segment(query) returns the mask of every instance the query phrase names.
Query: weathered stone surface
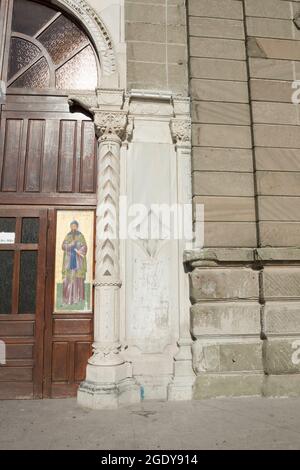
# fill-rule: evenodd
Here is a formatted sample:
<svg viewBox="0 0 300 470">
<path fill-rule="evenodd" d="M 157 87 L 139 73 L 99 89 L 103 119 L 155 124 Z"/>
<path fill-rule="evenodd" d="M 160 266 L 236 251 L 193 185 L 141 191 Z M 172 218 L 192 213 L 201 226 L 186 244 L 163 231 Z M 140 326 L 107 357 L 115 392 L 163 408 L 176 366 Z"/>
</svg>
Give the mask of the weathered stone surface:
<svg viewBox="0 0 300 470">
<path fill-rule="evenodd" d="M 281 103 L 259 102 L 252 103 L 253 119 L 253 123 L 283 124 L 292 125 L 300 125 L 299 116 L 297 108 L 294 104 Z"/>
<path fill-rule="evenodd" d="M 261 46 L 258 40 L 255 38 L 249 37 L 251 38 L 247 38 L 247 53 L 249 57 L 260 58 L 265 58 L 267 57 L 265 52 Z"/>
<path fill-rule="evenodd" d="M 127 83 L 129 89 L 134 88 L 163 90 L 170 89 L 174 93 L 187 94 L 188 90 L 187 55 L 186 24 L 186 8 L 183 1 L 162 2 L 158 1 L 149 2 L 129 1 L 125 1 L 125 37 L 127 49 Z M 123 54 L 123 49 L 119 52 Z"/>
<path fill-rule="evenodd" d="M 199 57 L 228 59 L 243 60 L 246 58 L 245 47 L 244 41 L 225 39 L 206 38 L 190 37 L 190 53 L 191 57 Z"/>
<path fill-rule="evenodd" d="M 231 60 L 220 59 L 204 58 L 190 58 L 190 77 L 192 78 L 215 79 L 222 80 L 226 80 L 247 81 L 247 70 L 245 61 Z"/>
<path fill-rule="evenodd" d="M 262 196 L 258 198 L 259 213 L 260 215 L 260 220 L 269 221 L 299 221 L 300 207 L 300 197 L 270 196 Z"/>
<path fill-rule="evenodd" d="M 198 261 L 205 261 L 228 262 L 238 262 L 241 264 L 246 263 L 251 264 L 254 260 L 254 250 L 250 248 L 196 248 L 191 250 L 186 250 L 184 254 L 184 261 L 192 263 Z"/>
<path fill-rule="evenodd" d="M 248 222 L 206 222 L 204 226 L 205 238 L 205 247 L 257 247 L 257 239 L 256 224 Z"/>
<path fill-rule="evenodd" d="M 243 172 L 252 172 L 253 170 L 252 149 L 215 148 L 193 147 L 193 169 L 201 171 L 210 170 L 210 171 Z M 300 167 L 300 149 L 299 151 L 299 169 Z"/>
<path fill-rule="evenodd" d="M 245 35 L 244 30 L 244 23 L 240 20 L 233 20 L 221 18 L 207 18 L 195 17 L 191 16 L 189 19 L 189 31 L 192 36 L 205 37 L 212 37 L 226 39 L 244 39 Z"/>
<path fill-rule="evenodd" d="M 193 176 L 194 190 L 194 195 L 219 196 L 253 196 L 254 194 L 253 174 L 249 173 L 217 172 L 194 172 Z M 205 130 L 203 129 L 203 135 Z"/>
<path fill-rule="evenodd" d="M 191 331 L 194 337 L 201 337 L 207 335 L 254 335 L 259 336 L 260 332 L 260 307 L 258 302 L 210 302 L 208 303 L 201 303 L 193 305 L 191 309 Z"/>
<path fill-rule="evenodd" d="M 272 148 L 256 148 L 255 153 L 257 171 L 258 170 L 288 171 L 300 171 L 300 149 L 294 149 Z"/>
<path fill-rule="evenodd" d="M 216 18 L 217 17 L 222 18 L 243 19 L 243 11 L 241 3 L 237 1 L 233 0 L 189 0 L 189 11 L 190 15 L 195 16 L 199 16 Z"/>
<path fill-rule="evenodd" d="M 250 77 L 253 78 L 261 79 L 284 80 L 288 80 L 292 81 L 295 77 L 295 69 L 294 65 L 292 61 L 271 59 L 257 58 L 249 58 Z"/>
<path fill-rule="evenodd" d="M 270 339 L 263 341 L 263 356 L 264 372 L 269 375 L 291 374 L 300 372 L 300 336 L 299 338 Z"/>
<path fill-rule="evenodd" d="M 194 387 L 194 399 L 200 399 L 216 397 L 251 396 L 257 396 L 261 395 L 262 384 L 264 375 L 259 373 L 246 373 L 244 374 L 202 374 L 197 377 Z"/>
<path fill-rule="evenodd" d="M 255 206 L 255 202 L 254 197 L 225 197 L 203 196 L 198 196 L 194 198 L 194 204 L 203 204 L 205 213 L 205 221 L 237 221 L 254 222 L 256 221 Z"/>
<path fill-rule="evenodd" d="M 263 101 L 283 102 L 288 103 L 292 103 L 292 94 L 294 91 L 292 88 L 292 82 L 275 80 L 269 80 L 251 79 L 250 82 L 251 94 L 252 100 Z M 277 147 L 275 144 L 274 147 Z"/>
<path fill-rule="evenodd" d="M 259 225 L 261 246 L 263 247 L 267 246 L 280 247 L 300 247 L 300 223 L 296 222 L 266 222 L 262 221 Z"/>
<path fill-rule="evenodd" d="M 262 390 L 263 396 L 268 397 L 298 397 L 300 394 L 300 374 L 288 374 L 284 375 L 273 375 L 265 376 L 264 378 Z"/>
<path fill-rule="evenodd" d="M 223 125 L 195 124 L 192 129 L 192 137 L 194 145 L 202 146 L 239 148 L 252 148 L 251 130 L 250 127 L 246 126 Z"/>
<path fill-rule="evenodd" d="M 277 196 L 281 195 L 286 196 L 300 196 L 300 173 L 294 172 L 284 172 L 262 171 L 257 171 L 257 182 L 258 194 L 263 195 L 272 195 Z M 262 129 L 260 129 L 259 133 L 262 133 Z M 271 135 L 276 135 L 275 134 L 275 129 L 274 130 L 274 134 Z M 280 134 L 280 127 L 278 131 Z M 284 136 L 281 137 L 284 139 Z M 266 140 L 268 137 L 265 137 Z M 297 128 L 294 129 L 298 130 Z"/>
<path fill-rule="evenodd" d="M 300 268 L 290 268 L 283 263 L 300 261 L 300 254 L 287 252 L 289 246 L 300 247 L 300 160 L 299 107 L 292 105 L 292 82 L 300 78 L 300 34 L 292 20 L 300 4 L 277 0 L 244 0 L 246 17 L 232 17 L 233 5 L 229 8 L 232 2 L 195 0 L 189 2 L 189 27 L 191 51 L 190 69 L 193 127 L 193 179 L 194 203 L 205 205 L 205 251 L 190 256 L 189 267 L 194 270 L 191 275 L 191 300 L 195 303 L 191 310 L 191 331 L 197 340 L 194 346 L 194 367 L 199 375 L 195 387 L 195 398 L 260 394 L 268 396 L 295 393 L 295 387 L 276 382 L 272 375 L 266 378 L 262 391 L 263 374 L 253 374 L 254 370 L 263 370 L 270 374 L 284 374 L 285 378 L 298 377 L 299 367 L 288 361 L 293 339 L 275 338 L 286 335 L 300 336 Z M 263 309 L 259 303 L 258 271 L 250 268 L 255 257 L 265 265 L 262 292 L 267 301 Z M 246 247 L 250 250 L 241 260 L 231 252 L 221 260 L 218 251 L 227 247 Z M 250 82 L 253 129 L 252 136 L 248 110 L 248 77 Z M 248 280 L 243 271 L 255 276 L 249 288 L 241 285 Z M 262 327 L 266 337 L 263 356 L 260 337 Z M 248 47 L 249 78 L 244 54 L 246 42 Z M 225 264 L 235 261 L 243 266 L 230 267 Z M 235 269 L 241 273 L 235 277 L 231 274 Z M 252 180 L 254 166 L 256 171 L 256 181 Z M 235 6 L 243 7 L 243 2 L 236 1 Z M 245 30 L 248 35 L 247 41 L 243 41 Z M 282 267 L 274 266 L 275 262 L 282 263 Z M 255 146 L 254 165 L 252 151 Z M 255 188 L 259 192 L 254 199 Z M 257 241 L 257 228 L 260 237 Z"/>
<path fill-rule="evenodd" d="M 228 102 L 245 103 L 249 102 L 248 92 L 248 88 L 247 83 L 230 81 L 217 80 L 191 79 L 191 95 L 194 99 L 198 100 Z"/>
<path fill-rule="evenodd" d="M 268 262 L 273 261 L 289 262 L 290 261 L 300 261 L 300 248 L 294 247 L 290 247 L 286 248 L 282 247 L 278 248 L 266 247 L 264 248 L 258 248 L 255 250 L 258 258 L 263 261 L 267 264 Z"/>
<path fill-rule="evenodd" d="M 250 342 L 245 340 L 242 342 L 223 342 L 221 343 L 217 341 L 206 342 L 203 340 L 197 340 L 193 345 L 193 366 L 196 374 L 216 372 L 230 372 L 253 371 L 262 371 L 262 341 Z"/>
<path fill-rule="evenodd" d="M 269 299 L 284 298 L 300 299 L 300 267 L 266 267 L 263 274 L 264 286 L 264 292 L 265 298 Z"/>
<path fill-rule="evenodd" d="M 246 125 L 250 125 L 250 109 L 248 104 L 232 103 L 199 102 L 194 102 L 192 106 L 192 116 L 193 122 L 202 123 L 206 123 L 227 124 Z M 294 107 L 294 111 L 296 111 L 295 106 Z M 288 106 L 287 104 L 282 106 Z"/>
<path fill-rule="evenodd" d="M 299 39 L 300 35 L 294 23 L 286 19 L 282 19 L 251 17 L 246 18 L 247 28 L 247 32 L 249 36 L 266 37 L 272 38 L 293 39 Z"/>
<path fill-rule="evenodd" d="M 278 0 L 245 0 L 245 10 L 246 16 L 262 17 L 271 18 L 277 18 L 290 19 L 292 16 L 292 12 L 290 8 L 289 2 L 285 2 Z"/>
<path fill-rule="evenodd" d="M 238 268 L 216 269 L 195 269 L 190 275 L 190 293 L 193 304 L 202 300 L 229 299 L 258 299 L 258 273 L 250 269 L 236 267 Z"/>
<path fill-rule="evenodd" d="M 254 127 L 254 141 L 257 146 L 266 147 L 277 147 L 296 148 L 300 148 L 300 135 L 299 130 L 297 126 L 270 125 L 256 124 Z"/>
<path fill-rule="evenodd" d="M 300 60 L 299 41 L 285 40 L 278 39 L 260 38 L 251 38 L 250 42 L 252 45 L 255 41 L 257 45 L 257 50 L 260 50 L 263 56 L 268 58 L 275 59 L 293 60 L 297 61 Z M 259 55 L 255 55 L 249 54 L 255 57 L 260 57 Z"/>
</svg>

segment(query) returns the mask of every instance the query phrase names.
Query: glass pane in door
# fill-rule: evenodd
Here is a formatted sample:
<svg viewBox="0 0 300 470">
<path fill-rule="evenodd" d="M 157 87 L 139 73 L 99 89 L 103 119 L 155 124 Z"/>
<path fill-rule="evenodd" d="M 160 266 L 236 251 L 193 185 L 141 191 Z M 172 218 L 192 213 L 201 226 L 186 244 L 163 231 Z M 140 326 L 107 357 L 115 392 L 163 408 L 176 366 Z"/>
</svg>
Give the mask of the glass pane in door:
<svg viewBox="0 0 300 470">
<path fill-rule="evenodd" d="M 21 251 L 20 266 L 19 296 L 19 314 L 34 314 L 36 310 L 37 277 L 37 269 L 38 251 Z"/>
<path fill-rule="evenodd" d="M 22 230 L 21 243 L 27 244 L 28 243 L 33 244 L 37 244 L 39 241 L 39 218 L 23 218 L 22 221 Z"/>
<path fill-rule="evenodd" d="M 0 249 L 0 314 L 11 314 L 12 304 L 12 297 L 13 275 L 14 255 L 14 251 L 5 251 L 7 250 L 1 251 Z"/>
</svg>

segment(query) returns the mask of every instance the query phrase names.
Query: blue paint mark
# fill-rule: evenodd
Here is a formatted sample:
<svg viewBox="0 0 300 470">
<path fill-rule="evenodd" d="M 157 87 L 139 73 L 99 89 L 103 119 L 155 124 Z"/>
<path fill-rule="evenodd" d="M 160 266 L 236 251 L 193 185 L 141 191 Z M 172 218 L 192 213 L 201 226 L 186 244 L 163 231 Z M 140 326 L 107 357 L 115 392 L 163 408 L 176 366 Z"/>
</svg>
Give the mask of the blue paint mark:
<svg viewBox="0 0 300 470">
<path fill-rule="evenodd" d="M 144 388 L 142 385 L 140 388 L 140 396 L 142 401 L 143 401 L 145 397 L 145 393 Z"/>
</svg>

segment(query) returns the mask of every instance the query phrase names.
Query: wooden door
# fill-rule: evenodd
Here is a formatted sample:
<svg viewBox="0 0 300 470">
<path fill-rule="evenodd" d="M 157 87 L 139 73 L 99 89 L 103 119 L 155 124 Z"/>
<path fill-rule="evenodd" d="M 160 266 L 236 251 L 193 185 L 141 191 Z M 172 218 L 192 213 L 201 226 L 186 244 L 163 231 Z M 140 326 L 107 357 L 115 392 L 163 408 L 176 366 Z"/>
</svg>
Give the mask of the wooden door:
<svg viewBox="0 0 300 470">
<path fill-rule="evenodd" d="M 8 245 L 0 245 L 0 339 L 4 339 L 7 345 L 8 362 L 6 366 L 0 365 L 0 398 L 22 398 L 61 397 L 74 395 L 81 380 L 85 378 L 86 363 L 91 352 L 92 334 L 92 314 L 56 313 L 53 302 L 56 211 L 60 208 L 94 209 L 96 205 L 97 144 L 91 116 L 81 109 L 69 109 L 68 96 L 78 92 L 93 96 L 99 81 L 100 64 L 92 42 L 83 27 L 71 16 L 60 10 L 50 2 L 25 0 L 0 0 L 0 79 L 6 86 L 6 94 L 0 97 L 0 222 L 5 233 L 16 233 L 16 240 Z M 22 242 L 23 221 L 25 219 L 39 219 L 38 241 L 28 243 Z M 30 311 L 24 311 L 23 285 L 30 286 L 26 296 L 31 300 Z M 26 262 L 26 255 L 35 268 L 30 270 L 30 264 Z"/>
<path fill-rule="evenodd" d="M 43 394 L 43 357 L 44 313 L 46 266 L 47 211 L 43 209 L 16 209 L 1 207 L 0 208 L 0 339 L 6 343 L 6 364 L 0 366 L 0 399 L 31 398 L 41 398 Z"/>
</svg>

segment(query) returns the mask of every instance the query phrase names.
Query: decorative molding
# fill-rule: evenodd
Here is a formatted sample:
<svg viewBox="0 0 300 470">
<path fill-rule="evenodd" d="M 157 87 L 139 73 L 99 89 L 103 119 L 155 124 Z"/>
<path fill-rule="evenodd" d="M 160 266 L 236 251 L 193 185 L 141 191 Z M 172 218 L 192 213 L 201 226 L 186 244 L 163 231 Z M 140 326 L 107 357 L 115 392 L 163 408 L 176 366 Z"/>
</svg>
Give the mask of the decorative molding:
<svg viewBox="0 0 300 470">
<path fill-rule="evenodd" d="M 76 17 L 77 17 L 91 35 L 100 59 L 101 71 L 102 75 L 108 76 L 114 74 L 117 70 L 117 62 L 111 38 L 109 33 L 101 18 L 99 16 L 89 4 L 84 0 L 50 0 L 54 4 L 64 7 Z"/>
<path fill-rule="evenodd" d="M 170 127 L 173 140 L 174 144 L 191 144 L 191 119 L 173 118 L 170 122 Z"/>
<path fill-rule="evenodd" d="M 110 281 L 112 282 L 106 281 L 108 282 L 104 281 L 103 282 L 99 281 L 94 281 L 93 283 L 94 287 L 116 287 L 121 288 L 122 286 L 122 282 L 121 280 L 117 281 L 117 280 L 115 281 Z"/>
<path fill-rule="evenodd" d="M 93 355 L 89 360 L 89 364 L 95 364 L 97 365 L 99 361 L 113 361 L 114 359 L 114 355 L 116 358 L 121 356 L 120 355 L 120 354 L 125 347 L 120 344 L 121 343 L 116 342 L 116 343 L 108 345 L 102 344 L 94 344 L 93 347 Z"/>
<path fill-rule="evenodd" d="M 130 133 L 130 127 L 128 127 L 128 115 L 127 111 L 102 111 L 94 110 L 94 122 L 96 130 L 96 133 L 100 141 L 109 139 L 113 137 L 113 136 L 118 137 L 121 141 L 125 140 L 126 136 L 127 126 Z M 133 131 L 133 125 L 131 120 L 130 122 L 131 127 Z"/>
<path fill-rule="evenodd" d="M 119 153 L 114 149 L 114 145 L 108 145 L 108 150 L 101 155 L 100 150 L 99 165 L 98 190 L 98 195 L 99 213 L 97 217 L 97 238 L 96 257 L 97 261 L 96 280 L 101 285 L 111 282 L 112 277 L 114 280 L 113 285 L 119 282 L 119 239 L 118 228 L 119 206 L 120 168 Z M 116 143 L 115 146 L 120 146 Z"/>
</svg>

